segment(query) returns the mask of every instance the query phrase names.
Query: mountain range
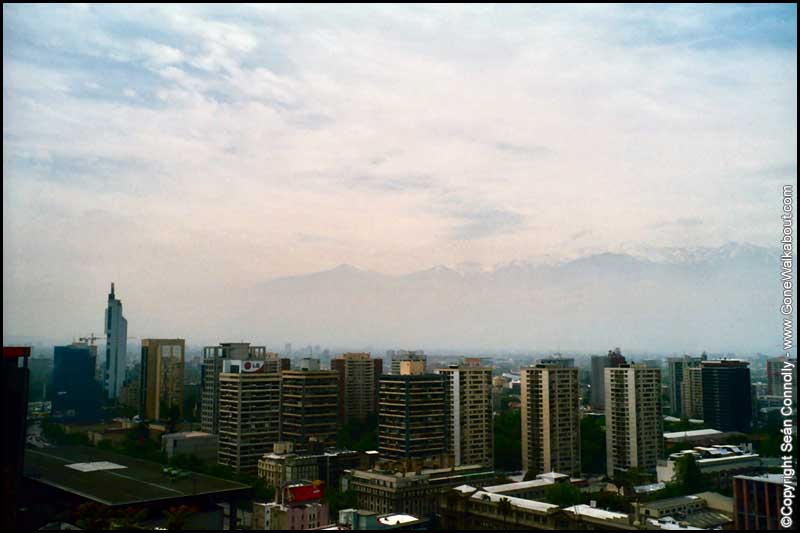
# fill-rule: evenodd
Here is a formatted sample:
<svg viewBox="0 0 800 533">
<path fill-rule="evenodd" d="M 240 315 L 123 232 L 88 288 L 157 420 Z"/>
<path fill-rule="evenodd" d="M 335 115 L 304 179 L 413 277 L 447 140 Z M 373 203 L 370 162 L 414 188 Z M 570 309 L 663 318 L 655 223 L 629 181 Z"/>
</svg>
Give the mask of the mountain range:
<svg viewBox="0 0 800 533">
<path fill-rule="evenodd" d="M 398 276 L 378 273 L 343 264 L 329 270 L 271 280 L 250 288 L 231 317 L 242 335 L 301 341 L 306 339 L 329 345 L 405 347 L 482 350 L 575 350 L 601 353 L 614 346 L 656 353 L 715 351 L 748 352 L 777 350 L 780 339 L 779 250 L 738 243 L 729 243 L 716 248 L 633 248 L 610 252 L 591 253 L 570 258 L 536 257 L 504 263 L 487 269 L 471 262 L 451 268 L 441 265 Z"/>
</svg>

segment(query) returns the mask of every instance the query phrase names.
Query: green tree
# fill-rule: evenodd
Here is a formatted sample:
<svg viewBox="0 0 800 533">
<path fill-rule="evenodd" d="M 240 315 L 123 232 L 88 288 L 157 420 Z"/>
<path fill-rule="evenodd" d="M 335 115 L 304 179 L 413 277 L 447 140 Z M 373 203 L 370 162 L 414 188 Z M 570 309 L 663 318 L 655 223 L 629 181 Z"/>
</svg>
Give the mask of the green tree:
<svg viewBox="0 0 800 533">
<path fill-rule="evenodd" d="M 194 506 L 182 505 L 171 507 L 163 513 L 167 519 L 165 527 L 169 530 L 183 530 L 189 517 L 197 512 L 198 508 Z"/>
<path fill-rule="evenodd" d="M 519 410 L 508 410 L 497 415 L 494 419 L 494 463 L 497 470 L 515 471 L 521 469 L 521 416 Z"/>
<path fill-rule="evenodd" d="M 562 507 L 567 507 L 579 504 L 581 500 L 581 493 L 579 489 L 568 482 L 560 482 L 546 488 L 545 493 L 546 500 L 550 503 Z"/>
<path fill-rule="evenodd" d="M 605 421 L 605 416 L 585 416 L 580 420 L 581 460 L 581 465 L 584 472 L 592 474 L 604 474 L 606 471 L 606 440 L 604 427 Z"/>
<path fill-rule="evenodd" d="M 708 481 L 705 475 L 701 471 L 693 455 L 688 454 L 681 457 L 675 461 L 675 471 L 674 482 L 681 490 L 685 494 L 692 494 L 704 491 L 708 486 Z"/>
</svg>

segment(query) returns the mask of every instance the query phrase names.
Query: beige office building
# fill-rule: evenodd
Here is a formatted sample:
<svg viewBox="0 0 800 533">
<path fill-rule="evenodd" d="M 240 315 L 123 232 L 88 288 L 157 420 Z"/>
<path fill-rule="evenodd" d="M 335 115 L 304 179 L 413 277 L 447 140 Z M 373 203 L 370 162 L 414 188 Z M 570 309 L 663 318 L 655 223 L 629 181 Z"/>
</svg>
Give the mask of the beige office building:
<svg viewBox="0 0 800 533">
<path fill-rule="evenodd" d="M 655 472 L 663 447 L 663 422 L 661 398 L 661 371 L 657 368 L 650 368 L 643 365 L 626 364 L 619 367 L 605 369 L 605 397 L 607 460 L 607 474 L 612 478 L 616 470 L 625 470 L 635 467 L 648 472 Z"/>
<path fill-rule="evenodd" d="M 580 402 L 578 368 L 549 364 L 538 364 L 532 367 L 521 369 L 521 377 L 522 459 L 523 469 L 528 475 L 555 472 L 568 475 L 580 475 Z"/>
<path fill-rule="evenodd" d="M 702 368 L 698 366 L 683 369 L 683 383 L 681 388 L 682 398 L 682 402 L 684 418 L 703 420 L 703 399 L 702 376 Z"/>
<path fill-rule="evenodd" d="M 365 421 L 368 416 L 376 414 L 377 410 L 378 388 L 378 380 L 382 373 L 383 359 L 373 359 L 369 353 L 345 353 L 331 361 L 331 369 L 338 373 L 339 387 L 339 411 L 340 423 L 345 423 L 351 421 Z"/>
<path fill-rule="evenodd" d="M 281 420 L 281 440 L 292 442 L 298 450 L 308 447 L 311 441 L 325 445 L 334 446 L 336 441 L 338 413 L 338 383 L 339 375 L 336 371 L 320 370 L 290 370 L 282 373 Z"/>
<path fill-rule="evenodd" d="M 169 418 L 171 407 L 177 407 L 182 418 L 183 412 L 183 398 L 185 343 L 185 339 L 143 339 L 141 343 L 141 379 L 140 383 L 141 413 L 144 418 L 150 420 L 160 420 Z"/>
<path fill-rule="evenodd" d="M 493 466 L 492 371 L 490 367 L 481 367 L 479 359 L 466 359 L 462 365 L 452 365 L 448 368 L 436 371 L 445 377 L 445 403 L 447 407 L 447 446 L 446 451 L 452 458 L 454 466 L 481 464 L 489 467 Z"/>
<path fill-rule="evenodd" d="M 219 442 L 218 463 L 229 466 L 236 472 L 256 474 L 259 460 L 264 454 L 272 451 L 274 445 L 279 439 L 280 409 L 280 373 L 268 371 L 267 362 L 259 360 L 225 360 L 219 378 Z"/>
</svg>

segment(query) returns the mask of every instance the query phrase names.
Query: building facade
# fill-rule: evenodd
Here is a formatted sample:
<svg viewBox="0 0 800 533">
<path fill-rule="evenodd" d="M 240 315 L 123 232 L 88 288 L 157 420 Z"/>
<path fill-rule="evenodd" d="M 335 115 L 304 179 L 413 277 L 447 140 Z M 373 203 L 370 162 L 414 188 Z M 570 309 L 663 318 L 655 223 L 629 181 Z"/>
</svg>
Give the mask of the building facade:
<svg viewBox="0 0 800 533">
<path fill-rule="evenodd" d="M 242 342 L 238 343 L 222 343 L 217 346 L 204 347 L 203 360 L 201 367 L 201 394 L 200 405 L 201 431 L 216 434 L 219 429 L 219 376 L 222 371 L 225 360 L 257 360 L 263 362 L 267 373 L 279 372 L 281 364 L 276 355 L 267 351 L 265 346 L 252 346 L 248 343 Z"/>
<path fill-rule="evenodd" d="M 52 411 L 54 415 L 75 420 L 90 421 L 98 417 L 101 391 L 99 385 L 95 380 L 96 356 L 96 347 L 80 342 L 65 346 L 54 346 L 53 389 Z"/>
<path fill-rule="evenodd" d="M 293 442 L 297 449 L 307 448 L 312 442 L 324 446 L 335 446 L 337 432 L 339 384 L 339 375 L 336 371 L 318 370 L 290 370 L 282 373 L 281 398 L 281 441 Z"/>
<path fill-rule="evenodd" d="M 715 360 L 702 362 L 703 420 L 708 427 L 722 431 L 739 431 L 747 434 L 751 429 L 752 410 L 752 397 L 749 362 L 740 360 Z"/>
<path fill-rule="evenodd" d="M 782 516 L 780 511 L 782 506 L 784 488 L 783 475 L 779 474 L 769 474 L 760 476 L 734 476 L 733 481 L 734 507 L 734 530 L 776 530 L 781 529 L 780 522 Z"/>
<path fill-rule="evenodd" d="M 580 475 L 580 401 L 578 369 L 557 365 L 538 364 L 521 370 L 521 403 L 523 470 L 529 474 L 542 474 L 547 472 Z"/>
<path fill-rule="evenodd" d="M 219 440 L 218 463 L 229 466 L 236 472 L 256 474 L 259 460 L 265 453 L 269 453 L 279 439 L 280 431 L 280 373 L 269 370 L 265 361 L 257 360 L 224 360 L 223 370 L 219 377 Z"/>
<path fill-rule="evenodd" d="M 114 284 L 112 282 L 105 314 L 106 354 L 104 384 L 108 399 L 117 399 L 124 383 L 127 364 L 127 321 L 124 317 L 121 300 L 116 299 Z"/>
<path fill-rule="evenodd" d="M 345 353 L 331 361 L 331 368 L 338 373 L 339 391 L 339 411 L 340 423 L 345 423 L 350 421 L 363 422 L 370 416 L 376 414 L 377 410 L 378 388 L 378 381 L 382 373 L 383 359 L 372 359 L 369 353 Z"/>
<path fill-rule="evenodd" d="M 688 368 L 698 367 L 705 356 L 695 357 L 685 355 L 681 357 L 668 357 L 669 385 L 670 411 L 674 417 L 685 417 L 683 405 L 683 400 L 684 396 L 682 391 L 685 373 Z"/>
<path fill-rule="evenodd" d="M 698 366 L 683 368 L 683 383 L 681 388 L 683 417 L 687 419 L 704 420 L 703 409 L 702 367 Z"/>
<path fill-rule="evenodd" d="M 424 373 L 427 365 L 427 358 L 423 350 L 388 350 L 386 353 L 386 357 L 390 359 L 391 367 L 391 375 L 400 375 L 400 365 L 401 361 L 421 361 L 423 365 L 423 369 L 422 373 Z"/>
<path fill-rule="evenodd" d="M 381 377 L 379 385 L 379 447 L 382 458 L 401 459 L 443 456 L 447 451 L 447 418 L 445 396 L 445 380 L 443 375 L 435 374 L 419 374 L 415 375 L 385 375 Z"/>
<path fill-rule="evenodd" d="M 141 365 L 140 388 L 141 401 L 140 414 L 147 420 L 160 420 L 170 418 L 172 409 L 177 408 L 179 416 L 183 417 L 183 397 L 185 354 L 185 339 L 142 339 L 141 344 Z"/>
<path fill-rule="evenodd" d="M 642 365 L 625 364 L 617 368 L 605 368 L 605 397 L 607 464 L 608 475 L 613 478 L 616 470 L 625 470 L 636 467 L 643 471 L 654 472 L 663 449 L 663 418 L 661 400 L 661 369 L 646 367 Z"/>
<path fill-rule="evenodd" d="M 480 359 L 466 359 L 462 365 L 453 365 L 445 369 L 439 369 L 437 373 L 445 377 L 444 387 L 447 416 L 447 452 L 452 458 L 454 465 L 481 464 L 491 467 L 493 463 L 493 415 L 492 392 L 492 368 L 480 366 Z"/>
</svg>

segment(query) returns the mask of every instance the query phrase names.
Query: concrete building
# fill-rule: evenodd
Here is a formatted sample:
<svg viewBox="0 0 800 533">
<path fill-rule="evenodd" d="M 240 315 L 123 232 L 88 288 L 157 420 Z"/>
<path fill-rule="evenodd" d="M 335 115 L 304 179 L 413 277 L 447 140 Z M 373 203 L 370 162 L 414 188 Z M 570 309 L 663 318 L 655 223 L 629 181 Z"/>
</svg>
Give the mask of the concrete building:
<svg viewBox="0 0 800 533">
<path fill-rule="evenodd" d="M 668 365 L 669 375 L 668 373 L 669 385 L 670 411 L 673 416 L 686 418 L 683 406 L 683 394 L 682 390 L 684 381 L 684 376 L 686 369 L 699 366 L 702 360 L 706 359 L 705 353 L 703 356 L 697 357 L 686 355 L 679 357 L 669 357 L 667 361 Z"/>
<path fill-rule="evenodd" d="M 440 495 L 439 504 L 440 527 L 445 530 L 491 530 L 504 531 L 514 529 L 542 530 L 569 529 L 569 524 L 561 514 L 559 506 L 544 502 L 497 494 L 481 490 L 466 483 Z"/>
<path fill-rule="evenodd" d="M 338 413 L 338 398 L 339 392 L 338 383 L 339 375 L 336 371 L 314 370 L 290 370 L 282 373 L 281 396 L 281 441 L 289 441 L 294 443 L 296 449 L 303 449 L 314 443 L 324 446 L 334 446 L 336 441 Z"/>
<path fill-rule="evenodd" d="M 481 465 L 464 465 L 460 467 L 424 469 L 401 471 L 396 469 L 397 464 L 385 468 L 386 462 L 371 470 L 355 470 L 348 472 L 343 483 L 343 489 L 352 490 L 356 496 L 356 508 L 377 513 L 404 513 L 423 518 L 431 517 L 437 512 L 439 495 L 449 489 L 468 482 L 479 486 L 488 483 L 492 483 L 498 478 L 492 469 L 487 469 Z"/>
<path fill-rule="evenodd" d="M 674 480 L 676 462 L 686 455 L 692 455 L 701 473 L 717 488 L 726 490 L 730 488 L 733 476 L 755 474 L 761 472 L 762 464 L 760 456 L 752 451 L 752 445 L 737 446 L 733 445 L 713 445 L 711 446 L 699 446 L 670 454 L 666 460 L 659 460 L 657 468 L 657 481 L 667 483 Z"/>
<path fill-rule="evenodd" d="M 704 530 L 717 529 L 729 529 L 733 524 L 733 500 L 718 493 L 706 492 L 696 494 L 650 501 L 632 503 L 635 520 L 649 529 L 658 529 L 654 527 L 646 527 L 664 524 L 684 525 L 684 529 L 700 529 Z M 669 526 L 660 529 L 671 529 Z"/>
<path fill-rule="evenodd" d="M 294 453 L 291 443 L 277 443 L 272 453 L 263 455 L 258 464 L 258 477 L 264 480 L 266 486 L 280 488 L 290 483 L 306 480 L 320 480 L 328 487 L 339 489 L 341 478 L 345 470 L 364 468 L 370 465 L 366 455 L 361 452 L 329 448 L 320 453 L 311 454 L 305 453 Z"/>
<path fill-rule="evenodd" d="M 273 449 L 273 444 L 279 440 L 281 398 L 280 393 L 281 376 L 278 372 L 270 372 L 265 360 L 231 360 L 224 360 L 222 372 L 219 376 L 219 442 L 218 463 L 229 466 L 237 472 L 256 474 L 259 458 Z"/>
<path fill-rule="evenodd" d="M 427 365 L 427 358 L 423 350 L 390 350 L 386 352 L 386 357 L 390 359 L 391 365 L 391 375 L 400 375 L 400 365 L 401 361 L 421 361 L 422 363 L 423 369 L 421 373 L 424 373 Z"/>
<path fill-rule="evenodd" d="M 268 503 L 254 502 L 253 507 L 253 529 L 264 530 L 307 530 L 319 528 L 329 524 L 329 512 L 328 503 L 323 501 L 311 501 L 290 505 L 273 502 Z"/>
<path fill-rule="evenodd" d="M 788 359 L 785 355 L 767 359 L 766 365 L 767 383 L 767 396 L 784 396 L 784 375 L 781 371 L 784 369 L 784 364 Z M 797 377 L 796 366 L 791 373 L 792 376 Z M 793 385 L 797 382 L 793 378 L 791 384 Z"/>
<path fill-rule="evenodd" d="M 751 427 L 752 407 L 750 373 L 748 361 L 728 359 L 724 360 L 703 361 L 701 365 L 702 372 L 703 420 L 707 426 L 723 431 L 737 431 L 748 433 Z"/>
<path fill-rule="evenodd" d="M 140 380 L 138 378 L 126 381 L 121 390 L 119 398 L 119 402 L 123 405 L 139 410 L 141 406 L 141 397 Z"/>
<path fill-rule="evenodd" d="M 447 414 L 447 445 L 446 452 L 451 456 L 455 465 L 482 464 L 488 467 L 493 466 L 493 423 L 492 388 L 492 371 L 490 367 L 480 366 L 480 359 L 466 359 L 462 365 L 452 365 L 448 368 L 437 370 L 438 374 L 445 376 L 445 399 Z"/>
<path fill-rule="evenodd" d="M 524 470 L 529 474 L 540 474 L 553 471 L 565 474 L 580 475 L 580 402 L 578 368 L 556 365 L 539 364 L 521 370 L 522 461 Z"/>
<path fill-rule="evenodd" d="M 737 476 L 733 478 L 734 524 L 735 530 L 776 530 L 781 529 L 780 522 L 782 516 L 780 511 L 784 497 L 784 479 L 782 474 L 766 474 L 759 476 Z"/>
<path fill-rule="evenodd" d="M 95 380 L 96 356 L 96 347 L 80 342 L 65 346 L 54 346 L 54 356 L 52 400 L 52 412 L 55 417 L 66 419 L 84 421 L 91 421 L 98 417 L 101 397 L 101 388 Z"/>
<path fill-rule="evenodd" d="M 682 399 L 681 404 L 683 412 L 682 415 L 684 419 L 690 419 L 703 420 L 703 399 L 702 376 L 702 368 L 699 366 L 691 366 L 683 369 L 683 382 L 681 388 Z"/>
<path fill-rule="evenodd" d="M 264 346 L 252 346 L 248 343 L 241 342 L 239 343 L 222 343 L 217 346 L 204 347 L 203 360 L 201 367 L 201 398 L 200 402 L 201 420 L 201 431 L 217 434 L 219 430 L 219 376 L 222 371 L 225 360 L 243 360 L 263 361 L 266 373 L 280 372 L 281 364 L 276 354 L 267 351 Z"/>
<path fill-rule="evenodd" d="M 498 485 L 485 486 L 482 490 L 494 494 L 517 497 L 531 500 L 546 499 L 548 489 L 558 483 L 572 483 L 570 476 L 553 472 L 542 474 L 538 474 L 535 479 L 524 481 L 505 483 Z"/>
<path fill-rule="evenodd" d="M 431 520 L 419 518 L 406 513 L 394 513 L 380 514 L 375 512 L 356 509 L 344 509 L 339 511 L 339 515 L 337 523 L 319 529 L 334 530 L 426 530 L 431 528 Z"/>
<path fill-rule="evenodd" d="M 171 409 L 176 406 L 181 417 L 183 416 L 183 397 L 185 350 L 185 339 L 142 339 L 141 344 L 141 364 L 140 389 L 141 401 L 140 414 L 147 420 L 160 420 L 169 418 Z"/>
<path fill-rule="evenodd" d="M 601 411 L 605 409 L 605 383 L 604 372 L 605 368 L 615 367 L 625 363 L 625 358 L 622 356 L 620 348 L 614 350 L 610 350 L 607 355 L 603 356 L 592 355 L 591 360 L 591 376 L 590 380 L 591 386 L 590 404 L 593 409 Z"/>
<path fill-rule="evenodd" d="M 661 401 L 661 369 L 649 368 L 642 365 L 625 364 L 617 368 L 605 368 L 605 399 L 607 462 L 607 474 L 612 478 L 617 470 L 625 470 L 636 467 L 644 471 L 655 472 L 658 460 L 663 450 L 663 419 Z"/>
<path fill-rule="evenodd" d="M 437 374 L 419 374 L 415 375 L 384 375 L 379 380 L 379 444 L 381 457 L 395 459 L 420 458 L 446 455 L 447 449 L 447 423 L 444 376 Z"/>
<path fill-rule="evenodd" d="M 188 432 L 183 432 L 166 434 L 162 436 L 162 450 L 166 453 L 168 460 L 178 455 L 193 455 L 202 461 L 207 462 L 216 462 L 218 454 L 218 436 L 213 434 L 193 431 Z"/>
<path fill-rule="evenodd" d="M 105 314 L 106 354 L 104 384 L 108 399 L 117 399 L 124 383 L 127 364 L 127 321 L 123 315 L 121 300 L 116 299 L 115 294 L 114 283 L 112 283 Z"/>
<path fill-rule="evenodd" d="M 556 354 L 551 357 L 546 357 L 537 359 L 534 364 L 541 364 L 551 366 L 557 366 L 569 368 L 574 367 L 574 358 L 568 357 L 562 357 L 561 354 Z"/>
<path fill-rule="evenodd" d="M 331 368 L 338 373 L 339 391 L 339 409 L 340 423 L 345 423 L 351 421 L 364 422 L 368 416 L 377 414 L 378 390 L 378 381 L 382 373 L 383 359 L 372 359 L 369 353 L 345 353 L 331 361 Z"/>
</svg>

